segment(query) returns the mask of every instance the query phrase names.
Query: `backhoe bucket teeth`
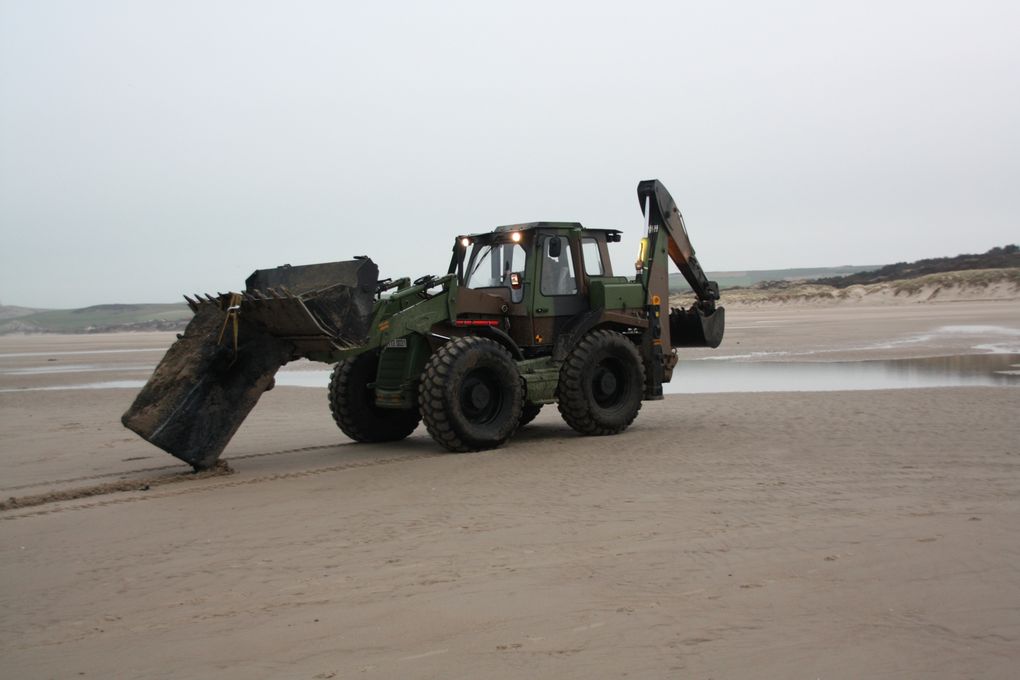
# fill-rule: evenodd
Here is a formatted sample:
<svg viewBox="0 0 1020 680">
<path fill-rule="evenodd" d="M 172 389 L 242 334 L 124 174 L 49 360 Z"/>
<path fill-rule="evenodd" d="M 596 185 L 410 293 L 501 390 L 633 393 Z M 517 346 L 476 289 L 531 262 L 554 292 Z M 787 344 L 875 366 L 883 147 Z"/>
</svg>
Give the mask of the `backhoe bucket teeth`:
<svg viewBox="0 0 1020 680">
<path fill-rule="evenodd" d="M 182 336 L 173 344 L 122 419 L 122 423 L 144 439 L 198 469 L 211 468 L 264 391 L 272 388 L 276 371 L 288 360 L 362 343 L 369 333 L 378 269 L 368 257 L 350 261 L 256 271 L 247 281 L 247 289 L 243 294 L 185 297 L 195 314 Z"/>
<path fill-rule="evenodd" d="M 725 327 L 725 308 L 717 307 L 707 315 L 697 304 L 688 309 L 678 308 L 672 309 L 669 316 L 670 330 L 670 344 L 674 347 L 701 347 L 718 348 L 722 341 Z"/>
</svg>

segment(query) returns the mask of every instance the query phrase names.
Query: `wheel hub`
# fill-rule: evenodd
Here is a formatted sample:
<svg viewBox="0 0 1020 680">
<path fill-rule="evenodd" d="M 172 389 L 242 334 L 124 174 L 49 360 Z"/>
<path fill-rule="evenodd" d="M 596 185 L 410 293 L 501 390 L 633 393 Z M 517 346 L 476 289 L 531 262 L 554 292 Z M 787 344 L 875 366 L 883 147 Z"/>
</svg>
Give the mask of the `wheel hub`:
<svg viewBox="0 0 1020 680">
<path fill-rule="evenodd" d="M 599 382 L 599 391 L 604 395 L 611 395 L 617 390 L 617 380 L 615 375 L 609 371 L 604 371 L 600 377 Z"/>
<path fill-rule="evenodd" d="M 622 398 L 625 391 L 625 380 L 620 372 L 623 368 L 610 361 L 605 361 L 598 365 L 592 377 L 592 395 L 599 406 L 606 407 L 612 407 Z"/>
<path fill-rule="evenodd" d="M 470 393 L 470 398 L 472 406 L 478 410 L 484 409 L 488 404 L 491 398 L 491 393 L 489 389 L 485 384 L 478 382 L 472 386 Z"/>
<path fill-rule="evenodd" d="M 460 402 L 462 410 L 467 419 L 475 423 L 483 423 L 488 422 L 497 415 L 502 407 L 502 401 L 501 390 L 498 378 L 491 371 L 484 369 L 477 369 L 466 378 L 460 391 Z"/>
</svg>

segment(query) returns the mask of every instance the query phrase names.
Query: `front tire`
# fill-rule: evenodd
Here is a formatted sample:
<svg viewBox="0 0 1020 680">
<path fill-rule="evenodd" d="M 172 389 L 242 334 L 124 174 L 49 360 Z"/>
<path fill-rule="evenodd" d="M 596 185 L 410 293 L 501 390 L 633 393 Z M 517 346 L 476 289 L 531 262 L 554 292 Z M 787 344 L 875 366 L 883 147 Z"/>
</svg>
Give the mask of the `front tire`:
<svg viewBox="0 0 1020 680">
<path fill-rule="evenodd" d="M 437 443 L 453 452 L 477 451 L 499 447 L 513 434 L 520 420 L 523 402 L 523 390 L 517 366 L 507 350 L 491 339 L 474 336 L 467 336 L 452 339 L 436 350 L 425 367 L 419 391 L 419 408 L 430 434 Z"/>
<path fill-rule="evenodd" d="M 329 386 L 329 397 L 330 409 L 334 420 L 344 434 L 355 441 L 368 443 L 396 441 L 404 439 L 415 430 L 421 418 L 416 408 L 404 409 L 389 409 L 376 406 L 374 390 L 367 386 L 375 380 L 378 367 L 379 357 L 378 352 L 368 352 L 347 360 L 341 361 L 334 367 Z"/>
<path fill-rule="evenodd" d="M 563 418 L 572 429 L 584 435 L 608 435 L 620 433 L 632 423 L 641 407 L 644 385 L 644 366 L 636 346 L 620 333 L 607 330 L 596 330 L 584 336 L 568 356 L 561 369 L 558 386 L 558 408 Z"/>
</svg>

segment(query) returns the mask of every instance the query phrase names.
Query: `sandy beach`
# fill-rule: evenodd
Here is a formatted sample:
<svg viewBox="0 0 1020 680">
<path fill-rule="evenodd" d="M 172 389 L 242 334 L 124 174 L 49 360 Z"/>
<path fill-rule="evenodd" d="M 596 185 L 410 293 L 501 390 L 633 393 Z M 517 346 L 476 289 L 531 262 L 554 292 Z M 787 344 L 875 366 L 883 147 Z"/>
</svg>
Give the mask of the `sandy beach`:
<svg viewBox="0 0 1020 680">
<path fill-rule="evenodd" d="M 617 437 L 579 438 L 550 406 L 503 449 L 482 453 L 442 454 L 422 428 L 398 444 L 360 445 L 347 440 L 331 421 L 324 388 L 279 386 L 265 395 L 223 455 L 234 473 L 194 479 L 186 466 L 122 428 L 118 419 L 174 336 L 168 333 L 0 337 L 0 497 L 32 501 L 0 513 L 0 676 L 12 678 L 1013 678 L 1020 659 L 1020 385 L 999 368 L 1000 380 L 902 389 L 846 389 L 831 380 L 809 391 L 747 391 L 735 377 L 736 391 L 684 393 L 684 365 L 704 371 L 736 365 L 870 362 L 1020 354 L 1020 303 L 1016 299 L 899 305 L 729 308 L 725 344 L 718 350 L 683 351 L 673 392 L 662 402 L 646 402 L 632 429 Z"/>
</svg>

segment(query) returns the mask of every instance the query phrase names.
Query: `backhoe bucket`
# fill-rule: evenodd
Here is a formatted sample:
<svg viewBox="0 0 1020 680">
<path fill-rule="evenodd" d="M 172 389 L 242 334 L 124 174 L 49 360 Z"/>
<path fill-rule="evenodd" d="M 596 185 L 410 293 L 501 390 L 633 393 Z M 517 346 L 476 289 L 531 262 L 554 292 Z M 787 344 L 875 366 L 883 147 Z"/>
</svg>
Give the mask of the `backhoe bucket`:
<svg viewBox="0 0 1020 680">
<path fill-rule="evenodd" d="M 263 393 L 274 386 L 274 373 L 289 360 L 362 344 L 368 334 L 378 269 L 367 257 L 351 261 L 256 271 L 248 280 L 246 292 L 187 300 L 195 314 L 182 336 L 173 344 L 122 419 L 122 423 L 144 439 L 200 470 L 211 467 Z"/>
<path fill-rule="evenodd" d="M 676 308 L 671 310 L 669 319 L 670 325 L 670 344 L 674 347 L 702 347 L 717 348 L 722 342 L 725 326 L 725 308 L 717 307 L 707 314 L 697 304 L 688 309 Z"/>
</svg>

